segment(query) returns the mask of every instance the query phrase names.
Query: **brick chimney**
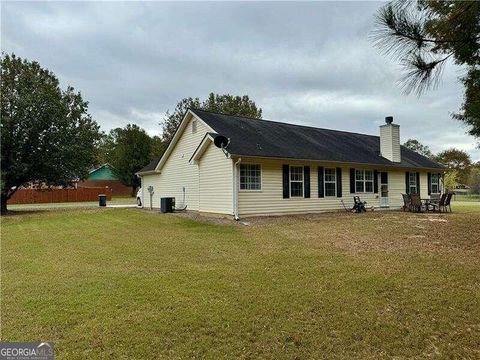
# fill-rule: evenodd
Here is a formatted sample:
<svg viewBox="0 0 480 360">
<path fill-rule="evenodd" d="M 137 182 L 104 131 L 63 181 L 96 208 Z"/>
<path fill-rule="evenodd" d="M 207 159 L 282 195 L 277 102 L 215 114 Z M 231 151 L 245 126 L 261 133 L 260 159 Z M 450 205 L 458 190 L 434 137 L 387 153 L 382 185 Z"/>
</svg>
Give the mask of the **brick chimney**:
<svg viewBox="0 0 480 360">
<path fill-rule="evenodd" d="M 393 124 L 393 116 L 389 116 L 385 118 L 385 124 L 380 127 L 380 152 L 381 156 L 393 162 L 401 162 L 400 139 L 400 126 L 396 124 Z"/>
</svg>

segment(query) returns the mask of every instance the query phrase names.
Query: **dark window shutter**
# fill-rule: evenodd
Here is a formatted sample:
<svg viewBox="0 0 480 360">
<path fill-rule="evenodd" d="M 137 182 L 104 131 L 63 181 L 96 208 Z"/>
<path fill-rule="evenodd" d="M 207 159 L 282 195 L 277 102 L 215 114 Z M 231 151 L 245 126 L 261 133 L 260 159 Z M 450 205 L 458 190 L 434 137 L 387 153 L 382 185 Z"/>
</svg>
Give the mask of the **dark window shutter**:
<svg viewBox="0 0 480 360">
<path fill-rule="evenodd" d="M 432 174 L 430 172 L 427 174 L 428 188 L 428 195 L 431 195 L 432 188 L 431 185 L 431 178 Z"/>
<path fill-rule="evenodd" d="M 319 198 L 323 198 L 324 196 L 324 168 L 322 167 L 318 167 L 318 196 Z"/>
<path fill-rule="evenodd" d="M 310 198 L 310 167 L 308 166 L 304 166 L 304 197 L 306 198 Z"/>
<path fill-rule="evenodd" d="M 350 168 L 350 193 L 355 193 L 355 170 L 354 168 Z"/>
<path fill-rule="evenodd" d="M 408 194 L 410 193 L 409 184 L 409 174 L 411 173 L 407 172 L 405 174 L 405 182 L 406 190 L 405 188 L 406 194 Z"/>
<path fill-rule="evenodd" d="M 374 175 L 373 173 L 374 179 L 374 193 L 378 193 L 378 171 L 376 170 L 374 170 Z"/>
<path fill-rule="evenodd" d="M 420 194 L 420 174 L 418 171 L 416 174 L 417 189 L 417 193 Z"/>
<path fill-rule="evenodd" d="M 336 174 L 337 192 L 337 197 L 342 197 L 342 168 L 337 167 L 336 170 Z"/>
<path fill-rule="evenodd" d="M 381 172 L 381 183 L 384 184 L 388 184 L 388 172 Z"/>
<path fill-rule="evenodd" d="M 289 165 L 283 165 L 283 198 L 289 198 L 290 193 L 289 180 Z"/>
</svg>

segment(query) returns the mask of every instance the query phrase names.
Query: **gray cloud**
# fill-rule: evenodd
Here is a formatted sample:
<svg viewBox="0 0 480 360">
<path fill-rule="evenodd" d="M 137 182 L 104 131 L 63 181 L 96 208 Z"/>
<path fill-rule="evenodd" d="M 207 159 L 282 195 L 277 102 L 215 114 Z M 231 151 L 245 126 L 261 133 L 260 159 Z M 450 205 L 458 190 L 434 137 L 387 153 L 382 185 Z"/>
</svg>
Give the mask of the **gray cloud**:
<svg viewBox="0 0 480 360">
<path fill-rule="evenodd" d="M 2 2 L 2 50 L 35 60 L 56 73 L 64 86 L 69 84 L 81 91 L 85 99 L 89 101 L 92 114 L 104 130 L 134 122 L 145 128 L 152 134 L 160 134 L 159 123 L 168 109 L 173 109 L 177 101 L 186 96 L 204 97 L 210 92 L 247 94 L 263 108 L 265 118 L 302 124 L 375 134 L 385 115 L 393 115 L 401 125 L 402 139 L 417 138 L 437 152 L 452 145 L 467 150 L 475 160 L 480 160 L 480 150 L 475 149 L 475 140 L 465 134 L 466 129 L 449 115 L 458 109 L 462 99 L 462 89 L 457 80 L 461 70 L 452 66 L 446 68 L 441 86 L 421 97 L 403 95 L 396 81 L 400 78 L 398 65 L 375 49 L 368 37 L 373 27 L 373 16 L 381 3 L 364 2 L 282 3 L 164 3 L 156 2 L 134 3 L 50 2 L 40 3 Z"/>
</svg>

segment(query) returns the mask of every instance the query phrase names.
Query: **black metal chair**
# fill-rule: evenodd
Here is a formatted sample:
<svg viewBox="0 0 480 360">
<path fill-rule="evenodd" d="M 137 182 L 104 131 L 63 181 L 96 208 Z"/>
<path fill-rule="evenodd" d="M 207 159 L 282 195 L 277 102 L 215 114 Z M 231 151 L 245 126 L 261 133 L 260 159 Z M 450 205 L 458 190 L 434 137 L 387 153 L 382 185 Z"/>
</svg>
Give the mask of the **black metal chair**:
<svg viewBox="0 0 480 360">
<path fill-rule="evenodd" d="M 352 211 L 353 211 L 357 213 L 366 212 L 366 206 L 367 202 L 363 202 L 361 201 L 359 196 L 354 196 L 354 205 L 352 209 Z"/>
<path fill-rule="evenodd" d="M 433 201 L 427 202 L 426 207 L 427 207 L 427 211 L 430 211 L 431 208 L 434 213 L 437 209 L 440 211 L 441 211 L 441 207 L 444 206 L 447 195 L 447 194 L 443 193 L 439 198 L 437 203 L 437 201 L 431 202 Z"/>
<path fill-rule="evenodd" d="M 453 194 L 454 193 L 448 193 L 446 196 L 445 203 L 443 204 L 443 208 L 445 212 L 450 211 L 448 212 L 452 212 L 451 205 L 451 201 Z"/>
</svg>

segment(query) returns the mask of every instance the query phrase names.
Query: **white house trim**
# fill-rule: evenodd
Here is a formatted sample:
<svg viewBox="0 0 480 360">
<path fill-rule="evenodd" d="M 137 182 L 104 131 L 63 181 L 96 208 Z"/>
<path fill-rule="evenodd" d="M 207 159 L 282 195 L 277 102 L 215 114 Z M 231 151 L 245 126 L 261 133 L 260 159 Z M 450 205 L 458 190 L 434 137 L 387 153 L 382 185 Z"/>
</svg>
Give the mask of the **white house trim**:
<svg viewBox="0 0 480 360">
<path fill-rule="evenodd" d="M 160 171 L 167 160 L 172 151 L 179 139 L 182 135 L 188 123 L 190 116 L 195 117 L 197 121 L 201 121 L 210 132 L 216 132 L 199 117 L 194 113 L 190 110 L 188 110 L 181 122 L 172 139 L 164 153 L 156 166 L 155 171 Z"/>
<path fill-rule="evenodd" d="M 214 141 L 214 138 L 211 133 L 206 133 L 204 137 L 194 152 L 189 160 L 190 165 L 191 164 L 198 164 L 198 162 L 210 143 Z"/>
</svg>

